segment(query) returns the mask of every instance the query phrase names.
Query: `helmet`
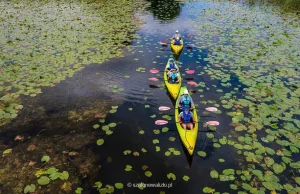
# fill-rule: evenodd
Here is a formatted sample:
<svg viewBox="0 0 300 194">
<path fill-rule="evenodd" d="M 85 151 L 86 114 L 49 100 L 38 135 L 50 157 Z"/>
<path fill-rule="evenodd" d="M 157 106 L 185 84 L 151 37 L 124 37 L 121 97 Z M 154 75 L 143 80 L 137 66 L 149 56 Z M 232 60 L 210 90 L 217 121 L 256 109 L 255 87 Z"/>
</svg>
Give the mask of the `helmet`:
<svg viewBox="0 0 300 194">
<path fill-rule="evenodd" d="M 188 90 L 186 89 L 185 89 L 183 94 L 189 94 Z"/>
</svg>

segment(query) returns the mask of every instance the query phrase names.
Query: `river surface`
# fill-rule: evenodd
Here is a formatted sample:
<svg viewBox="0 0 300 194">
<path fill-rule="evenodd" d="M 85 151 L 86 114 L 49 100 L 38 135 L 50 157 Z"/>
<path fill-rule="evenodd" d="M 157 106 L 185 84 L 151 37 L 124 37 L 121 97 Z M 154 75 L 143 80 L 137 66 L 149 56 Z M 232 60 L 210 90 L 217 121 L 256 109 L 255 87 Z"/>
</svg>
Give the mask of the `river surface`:
<svg viewBox="0 0 300 194">
<path fill-rule="evenodd" d="M 299 31 L 299 24 L 294 15 L 282 15 L 259 4 L 251 5 L 247 4 L 203 1 L 174 1 L 152 0 L 146 12 L 136 13 L 134 17 L 144 20 L 136 34 L 141 37 L 133 40 L 130 48 L 124 47 L 124 57 L 111 59 L 101 64 L 94 63 L 89 65 L 52 87 L 42 87 L 42 93 L 34 97 L 21 96 L 23 107 L 17 118 L 3 128 L 0 139 L 3 148 L 22 150 L 22 143 L 25 151 L 29 145 L 43 143 L 43 149 L 38 152 L 39 156 L 34 156 L 30 159 L 22 159 L 23 163 L 33 160 L 38 162 L 43 155 L 47 154 L 67 165 L 58 166 L 54 161 L 49 167 L 54 166 L 59 169 L 68 171 L 70 175 L 69 181 L 72 185 L 72 193 L 79 187 L 83 188 L 82 193 L 99 193 L 95 187 L 95 183 L 100 181 L 103 186 L 122 182 L 124 188 L 120 190 L 115 188 L 115 193 L 164 193 L 193 194 L 204 193 L 204 188 L 209 186 L 211 193 L 235 193 L 239 192 L 250 193 L 251 189 L 264 187 L 256 178 L 240 178 L 240 173 L 235 173 L 235 181 L 225 171 L 223 179 L 211 177 L 213 169 L 221 174 L 223 170 L 232 169 L 251 172 L 255 169 L 273 171 L 272 165 L 255 167 L 255 159 L 245 160 L 247 153 L 237 153 L 237 147 L 219 141 L 224 137 L 236 143 L 242 142 L 238 137 L 253 138 L 252 142 L 262 142 L 257 136 L 265 137 L 265 131 L 258 131 L 254 135 L 245 131 L 233 130 L 237 125 L 232 124 L 233 119 L 229 109 L 220 104 L 228 105 L 226 100 L 243 98 L 247 95 L 245 89 L 253 86 L 244 81 L 246 76 L 251 76 L 253 68 L 241 62 L 244 70 L 249 70 L 241 81 L 241 74 L 233 72 L 237 69 L 225 64 L 233 61 L 218 56 L 210 45 L 224 40 L 222 49 L 228 45 L 235 45 L 233 38 L 229 37 L 233 29 L 225 25 L 227 20 L 221 21 L 212 17 L 222 13 L 228 13 L 233 6 L 244 17 L 253 17 L 255 11 L 265 17 L 275 18 L 279 22 L 293 21 L 294 26 L 283 26 L 286 29 Z M 211 120 L 217 121 L 221 124 L 216 127 L 216 133 L 198 132 L 196 147 L 193 157 L 188 154 L 178 135 L 174 118 L 174 101 L 168 93 L 162 80 L 164 74 L 157 75 L 149 72 L 152 67 L 162 71 L 170 57 L 178 59 L 181 71 L 188 68 L 196 71 L 193 75 L 183 74 L 183 85 L 190 90 L 200 116 L 199 131 L 208 131 L 207 127 L 203 126 L 204 122 Z M 179 56 L 174 56 L 169 46 L 163 46 L 161 42 L 169 39 L 177 29 L 184 38 L 184 45 L 195 44 L 193 48 L 184 48 Z M 299 166 L 292 168 L 288 167 L 280 176 L 280 185 L 288 183 L 294 187 L 294 193 L 300 190 L 294 180 L 299 175 Z M 166 183 L 167 187 L 146 188 L 142 189 L 133 187 L 134 183 Z M 38 185 L 34 176 L 37 170 L 44 169 L 43 164 L 28 171 L 30 179 L 21 186 L 32 184 Z M 295 148 L 290 157 L 295 163 L 299 161 L 298 149 L 300 139 L 293 141 L 286 138 Z M 52 182 L 41 193 L 57 193 L 63 182 L 51 186 Z M 7 179 L 0 182 L 3 193 L 13 193 Z M 167 125 L 161 126 L 155 125 L 155 120 L 164 119 L 162 115 L 171 115 Z M 116 123 L 116 127 L 111 127 L 112 134 L 108 135 L 101 128 L 110 123 Z M 77 155 L 60 160 L 63 151 L 76 151 Z M 299 83 L 299 70 L 291 73 L 293 86 Z M 282 193 L 288 193 L 282 186 L 263 191 L 270 193 L 272 189 Z M 216 113 L 204 111 L 206 107 L 216 106 L 220 111 Z M 165 155 L 169 148 L 179 151 L 179 155 Z M 235 105 L 233 112 L 243 112 L 246 116 L 248 111 Z M 13 140 L 18 135 L 25 136 L 25 141 L 20 143 Z M 295 102 L 294 119 L 298 117 L 299 102 Z M 158 111 L 159 106 L 171 107 L 170 111 Z M 295 125 L 294 135 L 299 138 L 299 125 Z M 186 83 L 192 81 L 205 85 L 198 87 Z M 278 164 L 283 164 L 278 154 L 273 157 Z M 116 113 L 108 113 L 112 106 L 118 106 Z M 217 26 L 210 36 L 208 26 Z M 79 166 L 86 169 L 87 173 L 77 172 Z M 211 60 L 221 59 L 217 68 Z M 206 12 L 213 12 L 217 9 L 211 16 L 201 17 Z M 176 177 L 175 181 L 167 177 L 172 172 Z M 159 77 L 160 81 L 150 81 L 149 77 Z M 278 152 L 281 148 L 272 144 L 271 148 Z M 101 146 L 96 143 L 99 138 L 105 140 Z M 293 69 L 299 68 L 299 61 L 294 63 Z M 130 165 L 133 170 L 125 171 L 126 165 Z M 168 127 L 168 132 L 162 132 L 162 127 Z M 292 179 L 288 174 L 287 170 L 293 171 Z M 203 157 L 198 155 L 201 151 L 207 154 Z M 105 118 L 105 123 L 98 122 L 100 118 Z M 289 33 L 296 39 L 300 35 Z M 213 40 L 205 45 L 206 38 Z M 233 189 L 232 184 L 236 184 L 238 190 Z M 124 154 L 125 150 L 130 150 L 130 154 Z M 255 29 L 255 24 L 248 24 Z M 289 55 L 282 52 L 283 57 Z M 50 153 L 48 149 L 55 149 Z M 88 165 L 82 167 L 80 163 Z M 252 150 L 243 145 L 247 150 Z"/>
</svg>

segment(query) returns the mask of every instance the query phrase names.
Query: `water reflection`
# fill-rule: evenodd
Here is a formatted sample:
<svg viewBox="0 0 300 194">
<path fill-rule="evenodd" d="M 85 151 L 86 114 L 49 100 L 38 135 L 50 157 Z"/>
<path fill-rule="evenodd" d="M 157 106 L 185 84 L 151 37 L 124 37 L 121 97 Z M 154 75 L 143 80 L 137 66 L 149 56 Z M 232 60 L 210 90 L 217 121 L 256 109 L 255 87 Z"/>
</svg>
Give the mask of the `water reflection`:
<svg viewBox="0 0 300 194">
<path fill-rule="evenodd" d="M 171 0 L 148 0 L 151 2 L 151 6 L 149 7 L 149 11 L 153 13 L 154 18 L 162 22 L 169 22 L 174 20 L 180 15 L 181 9 L 181 3 L 177 1 Z"/>
</svg>

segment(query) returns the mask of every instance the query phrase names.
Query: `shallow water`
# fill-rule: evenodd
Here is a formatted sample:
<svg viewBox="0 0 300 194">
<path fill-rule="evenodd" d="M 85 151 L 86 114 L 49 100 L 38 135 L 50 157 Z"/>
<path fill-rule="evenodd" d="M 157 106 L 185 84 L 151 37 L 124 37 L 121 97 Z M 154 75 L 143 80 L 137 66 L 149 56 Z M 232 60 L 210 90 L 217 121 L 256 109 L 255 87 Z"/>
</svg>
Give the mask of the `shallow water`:
<svg viewBox="0 0 300 194">
<path fill-rule="evenodd" d="M 221 104 L 225 94 L 237 89 L 232 98 L 243 98 L 247 95 L 243 89 L 248 87 L 240 80 L 240 76 L 230 72 L 224 74 L 229 77 L 230 87 L 222 87 L 222 80 L 211 76 L 219 73 L 221 77 L 231 66 L 219 68 L 220 72 L 205 58 L 212 57 L 214 50 L 208 45 L 200 45 L 199 40 L 203 39 L 202 31 L 197 29 L 196 24 L 201 25 L 201 21 L 217 25 L 221 21 L 201 19 L 202 10 L 212 10 L 223 5 L 222 2 L 206 2 L 152 1 L 147 13 L 140 13 L 135 16 L 146 21 L 137 33 L 141 38 L 135 39 L 132 43 L 133 49 L 124 49 L 125 57 L 121 58 L 114 58 L 102 64 L 91 64 L 71 77 L 51 88 L 43 87 L 43 93 L 33 97 L 22 97 L 23 109 L 12 123 L 5 127 L 1 136 L 1 144 L 6 148 L 21 146 L 13 140 L 16 135 L 22 135 L 33 139 L 26 139 L 24 148 L 34 141 L 48 142 L 49 147 L 55 147 L 55 137 L 66 137 L 55 150 L 55 155 L 61 158 L 61 149 L 78 152 L 82 156 L 75 156 L 75 160 L 68 158 L 69 167 L 64 166 L 59 170 L 67 170 L 71 174 L 69 181 L 73 184 L 72 191 L 79 187 L 83 188 L 82 193 L 100 193 L 93 187 L 96 181 L 101 181 L 103 186 L 118 183 L 124 183 L 123 191 L 115 188 L 115 193 L 179 193 L 203 193 L 203 188 L 210 187 L 221 193 L 238 193 L 230 188 L 230 184 L 236 183 L 243 192 L 250 192 L 241 187 L 243 181 L 221 181 L 217 179 L 211 178 L 210 171 L 215 170 L 221 173 L 225 169 L 241 169 L 245 170 L 254 163 L 246 163 L 244 155 L 239 155 L 233 146 L 223 145 L 218 149 L 214 143 L 218 142 L 224 136 L 236 141 L 239 136 L 243 136 L 246 132 L 236 132 L 231 124 L 233 118 L 227 114 L 229 110 L 220 106 L 221 114 L 209 113 L 212 117 L 206 117 L 205 108 Z M 216 139 L 207 137 L 206 133 L 198 132 L 197 145 L 193 157 L 189 156 L 181 142 L 175 126 L 173 106 L 174 102 L 166 90 L 163 81 L 154 82 L 148 79 L 157 75 L 149 72 L 151 68 L 163 70 L 169 57 L 174 57 L 169 46 L 163 47 L 158 43 L 163 40 L 167 40 L 178 29 L 181 35 L 185 36 L 184 44 L 196 44 L 198 48 L 188 49 L 184 48 L 178 59 L 181 64 L 180 69 L 188 68 L 195 70 L 195 75 L 184 74 L 183 79 L 193 79 L 196 83 L 204 82 L 203 91 L 199 91 L 200 87 L 191 86 L 186 84 L 187 80 L 182 84 L 197 92 L 192 94 L 193 100 L 197 105 L 200 121 L 216 120 L 220 122 L 216 132 L 212 133 Z M 142 189 L 129 187 L 129 183 L 140 183 L 164 183 L 171 184 L 169 188 L 150 188 Z M 88 161 L 90 156 L 88 175 L 84 177 L 78 176 L 79 167 L 75 163 Z M 154 125 L 155 120 L 162 118 L 162 114 L 170 114 L 172 119 L 167 125 L 161 126 Z M 118 125 L 112 129 L 113 134 L 106 136 L 101 127 L 115 121 Z M 170 148 L 180 151 L 180 155 L 165 156 L 165 152 Z M 11 191 L 8 183 L 1 182 L 3 191 L 7 193 Z M 211 39 L 217 42 L 223 38 L 216 33 L 212 32 Z M 158 106 L 168 106 L 172 109 L 163 113 L 158 110 Z M 99 123 L 99 118 L 94 118 L 97 113 L 105 117 L 105 124 Z M 118 106 L 116 114 L 107 113 L 111 106 Z M 176 174 L 176 180 L 170 180 L 166 177 L 168 173 Z M 104 144 L 99 146 L 95 143 L 100 138 L 104 138 Z M 133 171 L 128 172 L 124 170 L 127 165 L 131 165 Z M 290 156 L 295 162 L 299 161 L 299 155 Z M 206 157 L 199 157 L 198 151 L 206 152 Z M 35 160 L 39 160 L 46 151 L 41 151 Z M 152 177 L 144 176 L 146 171 L 152 171 Z M 136 72 L 139 67 L 145 68 L 145 72 Z M 122 92 L 112 92 L 117 88 L 124 88 Z M 160 131 L 163 127 L 168 127 L 169 131 L 165 132 Z M 132 154 L 124 155 L 124 150 L 130 150 Z M 199 131 L 207 130 L 201 123 Z M 50 191 L 57 192 L 57 187 L 52 186 Z M 253 10 L 245 5 L 244 12 Z M 270 17 L 282 17 L 271 12 Z M 159 135 L 154 133 L 153 129 L 160 129 Z M 187 182 L 182 179 L 185 175 L 190 178 Z M 92 129 L 95 124 L 101 125 L 98 129 Z M 34 177 L 36 170 L 32 170 L 30 177 Z M 211 74 L 206 71 L 212 69 L 216 72 Z M 299 127 L 294 136 L 299 137 Z M 142 165 L 148 165 L 147 170 L 142 169 Z M 262 15 L 269 14 L 262 8 Z M 170 141 L 169 137 L 175 137 L 175 142 Z M 229 45 L 230 41 L 226 40 L 223 45 Z M 153 143 L 154 139 L 160 140 L 158 144 Z M 138 152 L 139 156 L 134 156 L 132 152 Z M 299 172 L 295 171 L 295 177 L 299 176 Z M 160 146 L 160 151 L 156 150 L 156 146 Z M 222 163 L 218 160 L 223 159 L 226 161 Z M 26 182 L 24 186 L 34 182 Z M 274 157 L 275 162 L 281 161 Z M 164 77 L 161 72 L 159 78 Z M 151 105 L 147 109 L 144 105 Z M 152 114 L 157 117 L 151 119 Z M 82 141 L 82 145 L 75 144 Z M 240 7 L 239 3 L 233 6 Z M 284 181 L 284 175 L 280 178 Z M 222 88 L 223 91 L 216 91 Z M 142 148 L 146 150 L 144 154 Z"/>
</svg>

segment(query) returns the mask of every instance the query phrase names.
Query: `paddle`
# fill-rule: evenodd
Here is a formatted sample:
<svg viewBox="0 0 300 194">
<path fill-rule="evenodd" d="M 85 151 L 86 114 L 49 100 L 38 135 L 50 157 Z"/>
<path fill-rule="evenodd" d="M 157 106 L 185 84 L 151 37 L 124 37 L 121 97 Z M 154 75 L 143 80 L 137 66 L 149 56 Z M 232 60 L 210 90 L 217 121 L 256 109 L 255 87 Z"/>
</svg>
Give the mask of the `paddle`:
<svg viewBox="0 0 300 194">
<path fill-rule="evenodd" d="M 153 68 L 153 69 L 150 70 L 150 74 L 151 73 L 155 74 L 161 72 L 167 72 L 163 70 L 163 71 L 158 70 Z M 195 72 L 195 70 L 188 70 L 184 71 L 178 71 L 180 72 L 184 72 L 188 74 L 194 74 Z"/>
<path fill-rule="evenodd" d="M 160 81 L 158 80 L 168 81 L 163 78 L 150 77 L 149 80 L 152 81 Z M 192 78 L 183 78 L 184 80 L 188 80 L 189 81 L 194 79 Z M 187 83 L 188 83 L 188 82 L 187 81 Z"/>
<path fill-rule="evenodd" d="M 215 112 L 219 110 L 215 107 L 208 107 L 204 109 L 210 112 Z M 172 109 L 170 107 L 164 106 L 160 106 L 158 109 L 161 111 L 166 111 Z M 174 109 L 179 109 L 177 108 L 176 108 Z"/>
<path fill-rule="evenodd" d="M 213 126 L 218 126 L 219 124 L 219 122 L 217 121 L 209 121 L 205 122 L 205 124 Z M 155 123 L 157 125 L 164 125 L 168 123 L 168 121 L 164 120 L 156 120 Z M 199 122 L 194 122 L 197 123 L 201 123 Z M 176 122 L 174 123 L 178 123 L 180 122 Z"/>
</svg>

